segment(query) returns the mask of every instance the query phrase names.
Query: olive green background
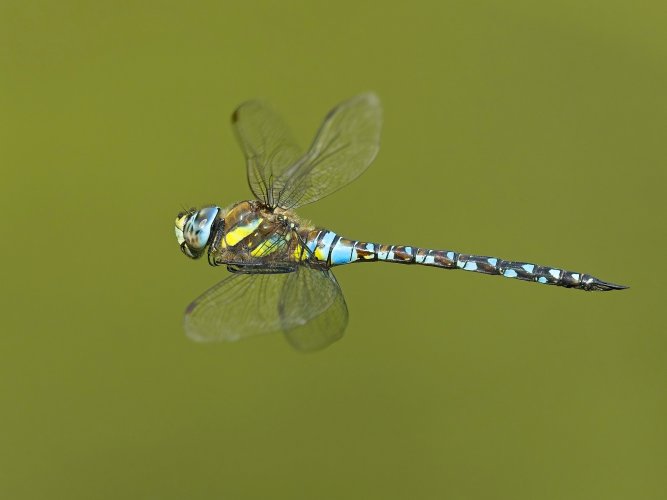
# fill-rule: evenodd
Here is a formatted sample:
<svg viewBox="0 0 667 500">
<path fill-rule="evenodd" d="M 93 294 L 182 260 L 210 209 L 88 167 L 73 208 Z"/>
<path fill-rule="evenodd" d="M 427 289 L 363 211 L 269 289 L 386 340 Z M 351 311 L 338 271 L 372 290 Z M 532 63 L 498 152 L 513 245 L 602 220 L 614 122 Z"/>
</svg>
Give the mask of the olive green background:
<svg viewBox="0 0 667 500">
<path fill-rule="evenodd" d="M 0 5 L 0 202 L 3 213 L 0 360 L 0 498 L 212 499 L 657 499 L 667 497 L 666 296 L 664 287 L 667 83 L 667 9 L 664 2 L 438 2 L 215 2 L 30 2 L 1 0 Z M 625 292 L 587 293 L 461 272 L 377 264 L 336 269 L 351 311 L 345 338 L 320 354 L 293 352 L 280 336 L 264 336 L 236 344 L 198 345 L 184 338 L 181 315 L 188 302 L 227 273 L 181 256 L 173 234 L 173 220 L 183 205 L 226 204 L 249 197 L 242 156 L 229 125 L 230 112 L 243 100 L 262 96 L 283 113 L 304 146 L 328 109 L 341 100 L 368 89 L 379 93 L 385 112 L 381 153 L 366 174 L 342 191 L 301 211 L 301 215 L 352 238 L 444 248 L 559 266 L 632 286 Z"/>
</svg>

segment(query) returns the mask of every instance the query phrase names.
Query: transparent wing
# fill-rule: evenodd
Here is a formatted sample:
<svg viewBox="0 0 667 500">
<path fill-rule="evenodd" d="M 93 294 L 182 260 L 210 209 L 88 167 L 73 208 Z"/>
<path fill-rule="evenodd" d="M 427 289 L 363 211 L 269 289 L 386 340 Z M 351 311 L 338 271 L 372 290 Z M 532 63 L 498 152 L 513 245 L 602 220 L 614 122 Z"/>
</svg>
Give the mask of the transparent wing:
<svg viewBox="0 0 667 500">
<path fill-rule="evenodd" d="M 282 119 L 263 102 L 251 101 L 243 104 L 233 113 L 232 122 L 246 159 L 249 185 L 254 194 L 271 206 L 293 208 L 313 202 L 330 194 L 357 178 L 370 164 L 378 153 L 382 118 L 381 103 L 375 94 L 369 93 L 357 96 L 338 105 L 327 115 L 307 153 L 302 156 Z"/>
<path fill-rule="evenodd" d="M 243 273 L 233 273 L 203 294 L 188 306 L 185 313 L 185 330 L 188 337 L 198 342 L 225 341 L 233 341 L 252 336 L 282 331 L 277 305 L 281 291 L 290 273 L 277 274 Z"/>
<path fill-rule="evenodd" d="M 326 270 L 311 269 L 303 266 L 290 273 L 264 274 L 256 270 L 251 273 L 235 273 L 226 278 L 194 301 L 187 309 L 185 315 L 185 328 L 187 336 L 198 342 L 225 341 L 234 341 L 252 336 L 284 331 L 291 345 L 299 350 L 310 351 L 323 348 L 341 337 L 347 323 L 347 309 L 340 288 L 332 274 Z"/>
<path fill-rule="evenodd" d="M 286 338 L 293 348 L 303 351 L 314 351 L 326 347 L 342 337 L 348 321 L 348 311 L 342 292 L 333 274 L 328 270 L 317 270 L 301 267 L 287 282 L 279 304 L 279 310 Z"/>
<path fill-rule="evenodd" d="M 273 194 L 278 192 L 274 187 L 276 177 L 296 163 L 302 155 L 301 151 L 294 141 L 288 128 L 280 116 L 265 103 L 261 101 L 249 101 L 240 105 L 232 115 L 232 125 L 236 133 L 237 138 L 246 158 L 248 182 L 253 193 L 257 198 L 274 207 L 274 199 Z"/>
<path fill-rule="evenodd" d="M 379 98 L 373 93 L 358 95 L 338 105 L 326 116 L 308 152 L 292 167 L 280 174 L 275 184 L 281 188 L 277 199 L 282 207 L 294 208 L 311 203 L 331 194 L 360 176 L 368 167 L 375 158 L 380 148 L 380 131 L 382 127 L 382 109 Z"/>
</svg>

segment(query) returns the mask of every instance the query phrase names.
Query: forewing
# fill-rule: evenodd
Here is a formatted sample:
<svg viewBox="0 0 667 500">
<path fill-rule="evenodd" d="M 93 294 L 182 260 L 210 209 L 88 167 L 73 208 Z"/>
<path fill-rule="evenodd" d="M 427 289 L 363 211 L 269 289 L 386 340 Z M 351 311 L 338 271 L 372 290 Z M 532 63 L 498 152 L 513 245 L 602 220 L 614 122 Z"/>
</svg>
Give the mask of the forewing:
<svg viewBox="0 0 667 500">
<path fill-rule="evenodd" d="M 263 274 L 259 268 L 247 273 L 234 273 L 207 291 L 188 306 L 185 315 L 185 329 L 188 337 L 198 342 L 235 341 L 257 335 L 279 332 L 284 332 L 289 343 L 295 348 L 302 351 L 311 351 L 321 349 L 342 337 L 348 318 L 347 308 L 339 285 L 330 271 L 300 267 L 293 272 L 274 274 Z"/>
<path fill-rule="evenodd" d="M 277 178 L 280 174 L 294 165 L 301 156 L 301 151 L 294 141 L 288 128 L 280 116 L 265 103 L 260 101 L 249 101 L 240 105 L 232 115 L 232 124 L 238 140 L 246 158 L 248 183 L 255 197 L 274 207 L 274 193 L 278 192 L 274 185 Z"/>
<path fill-rule="evenodd" d="M 355 179 L 365 171 L 377 154 L 379 147 L 382 118 L 382 111 L 379 99 L 374 93 L 367 93 L 355 97 L 340 104 L 327 115 L 309 150 L 299 161 L 280 173 L 274 168 L 274 174 L 279 174 L 273 185 L 280 190 L 275 204 L 289 208 L 295 208 L 318 200 L 334 192 Z"/>
<path fill-rule="evenodd" d="M 204 293 L 188 306 L 185 315 L 185 330 L 188 337 L 198 342 L 233 341 L 257 335 L 282 331 L 281 319 L 278 313 L 278 303 L 283 288 L 291 273 L 272 274 L 250 273 L 234 273 L 229 276 Z"/>
<path fill-rule="evenodd" d="M 328 270 L 311 269 L 306 267 L 300 267 L 297 272 L 291 273 L 287 280 L 279 302 L 279 310 L 283 329 L 287 340 L 296 349 L 303 351 L 314 351 L 324 348 L 342 337 L 348 321 L 348 311 L 342 292 L 333 274 Z"/>
</svg>

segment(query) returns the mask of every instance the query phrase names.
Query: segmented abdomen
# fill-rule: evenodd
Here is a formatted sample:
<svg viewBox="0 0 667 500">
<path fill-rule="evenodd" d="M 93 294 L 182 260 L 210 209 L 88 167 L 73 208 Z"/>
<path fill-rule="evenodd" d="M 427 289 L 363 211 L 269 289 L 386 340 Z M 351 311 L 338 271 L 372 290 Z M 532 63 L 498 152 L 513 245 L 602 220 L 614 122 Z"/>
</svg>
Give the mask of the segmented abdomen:
<svg viewBox="0 0 667 500">
<path fill-rule="evenodd" d="M 603 291 L 628 288 L 624 286 L 606 282 L 587 274 L 524 262 L 510 261 L 494 257 L 458 253 L 450 250 L 435 250 L 409 246 L 388 245 L 358 241 L 341 237 L 332 231 L 324 230 L 312 230 L 305 237 L 306 245 L 315 259 L 331 266 L 342 265 L 362 261 L 382 261 L 406 264 L 416 264 L 451 269 L 459 269 L 492 275 L 499 275 L 509 278 L 592 291 Z"/>
</svg>

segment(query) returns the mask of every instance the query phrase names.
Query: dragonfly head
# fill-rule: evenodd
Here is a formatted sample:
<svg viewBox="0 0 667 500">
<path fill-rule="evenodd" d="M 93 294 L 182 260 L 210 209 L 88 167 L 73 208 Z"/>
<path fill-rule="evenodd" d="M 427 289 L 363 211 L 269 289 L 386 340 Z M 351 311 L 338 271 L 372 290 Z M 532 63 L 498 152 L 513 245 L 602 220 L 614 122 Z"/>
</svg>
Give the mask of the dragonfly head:
<svg viewBox="0 0 667 500">
<path fill-rule="evenodd" d="M 175 223 L 175 233 L 182 252 L 190 258 L 196 259 L 202 256 L 205 248 L 208 244 L 213 233 L 213 226 L 221 209 L 215 205 L 198 210 L 193 208 L 185 212 L 181 212 L 177 217 Z"/>
</svg>

